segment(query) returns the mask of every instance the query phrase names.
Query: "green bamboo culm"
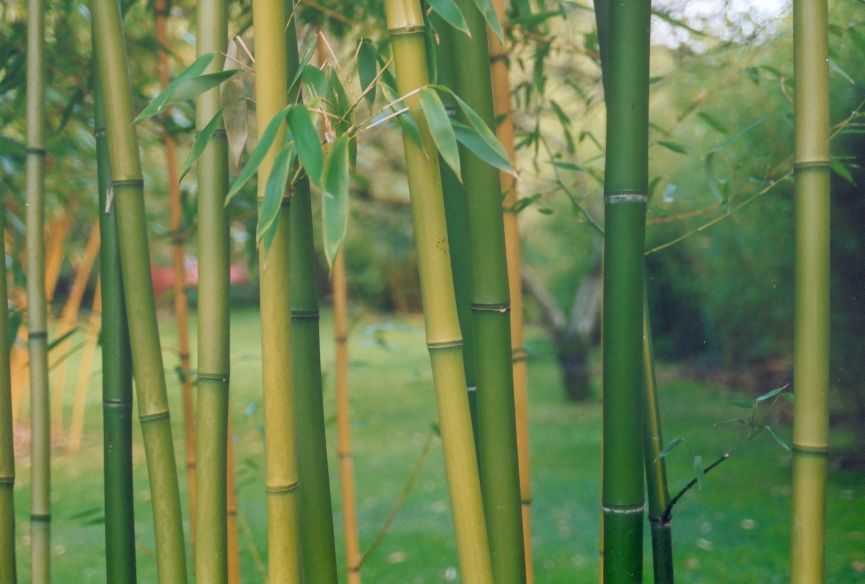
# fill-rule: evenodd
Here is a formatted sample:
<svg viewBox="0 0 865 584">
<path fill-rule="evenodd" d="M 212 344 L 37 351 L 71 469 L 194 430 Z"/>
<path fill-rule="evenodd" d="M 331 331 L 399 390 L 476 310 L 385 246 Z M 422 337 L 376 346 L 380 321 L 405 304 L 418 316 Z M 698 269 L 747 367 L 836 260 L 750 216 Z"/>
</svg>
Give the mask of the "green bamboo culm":
<svg viewBox="0 0 865 584">
<path fill-rule="evenodd" d="M 792 584 L 821 584 L 824 580 L 824 544 L 828 434 L 829 342 L 830 201 L 830 174 L 828 60 L 828 0 L 795 0 L 794 5 L 795 146 L 795 285 L 793 481 L 790 569 Z"/>
<path fill-rule="evenodd" d="M 136 566 L 132 464 L 132 371 L 127 319 L 124 303 L 117 227 L 114 213 L 105 212 L 111 180 L 111 171 L 105 125 L 104 108 L 99 81 L 94 83 L 95 111 L 95 135 L 98 171 L 100 247 L 100 284 L 102 307 L 101 351 L 102 355 L 103 445 L 106 565 L 107 582 L 123 584 L 136 583 Z"/>
<path fill-rule="evenodd" d="M 290 225 L 290 266 L 292 341 L 296 395 L 297 455 L 300 484 L 300 531 L 304 577 L 309 582 L 337 584 L 338 579 L 335 538 L 326 443 L 320 349 L 319 307 L 313 225 L 309 181 L 304 177 L 295 185 L 289 209 Z M 294 79 L 299 63 L 295 19 L 291 19 L 286 32 L 287 79 Z"/>
<path fill-rule="evenodd" d="M 176 462 L 170 422 L 166 387 L 151 278 L 143 192 L 143 184 L 137 140 L 133 124 L 132 102 L 119 2 L 115 0 L 94 0 L 91 5 L 94 49 L 105 108 L 107 140 L 112 174 L 109 205 L 116 218 L 126 314 L 136 315 L 128 321 L 139 414 L 148 469 L 153 513 L 158 573 L 160 582 L 185 583 L 187 577 L 184 539 Z"/>
<path fill-rule="evenodd" d="M 225 202 L 228 186 L 228 150 L 226 132 L 220 122 L 197 162 L 198 206 L 198 250 L 199 272 L 198 299 L 198 357 L 196 423 L 196 452 L 197 476 L 194 566 L 197 581 L 216 584 L 226 583 L 228 579 L 227 522 L 227 454 L 229 399 L 229 268 L 230 258 L 229 217 Z M 222 71 L 228 41 L 226 0 L 203 0 L 197 3 L 197 54 L 214 54 L 207 72 Z M 200 133 L 221 111 L 220 91 L 218 87 L 200 94 L 196 100 L 196 128 Z"/>
<path fill-rule="evenodd" d="M 269 252 L 260 259 L 260 300 L 265 430 L 267 519 L 268 523 L 268 581 L 291 584 L 300 582 L 301 564 L 299 533 L 299 481 L 296 455 L 294 379 L 291 336 L 290 263 L 290 199 L 286 196 L 277 218 L 277 225 Z M 287 107 L 286 4 L 283 0 L 253 0 L 253 22 L 255 34 L 256 73 L 255 80 L 257 125 L 261 129 Z M 258 200 L 260 206 L 265 194 L 265 187 L 277 150 L 282 143 L 285 130 L 283 126 L 258 169 Z"/>
<path fill-rule="evenodd" d="M 660 456 L 664 446 L 663 442 L 660 413 L 660 405 L 658 400 L 650 317 L 648 309 L 648 297 L 646 292 L 644 296 L 643 315 L 643 366 L 644 450 L 648 499 L 648 515 L 651 531 L 654 584 L 672 584 L 674 580 L 670 498 L 667 477 L 665 459 Z"/>
<path fill-rule="evenodd" d="M 0 582 L 13 584 L 16 580 L 14 497 L 15 472 L 14 463 L 14 449 L 12 421 L 10 354 L 10 344 L 11 336 L 8 307 L 5 242 L 4 231 L 4 214 L 0 211 L 0 288 Z"/>
<path fill-rule="evenodd" d="M 417 143 L 410 135 L 404 135 L 404 147 L 414 226 L 427 340 L 437 401 L 439 425 L 443 444 L 462 582 L 469 584 L 492 584 L 493 578 L 467 394 L 460 329 L 454 290 L 438 157 L 428 155 L 435 147 L 420 106 L 419 97 L 416 93 L 404 100 L 420 126 L 422 144 Z M 398 92 L 403 96 L 428 84 L 423 18 L 419 0 L 386 0 L 387 25 L 392 42 Z"/>
<path fill-rule="evenodd" d="M 612 2 L 610 12 L 606 74 L 607 136 L 605 179 L 605 204 L 603 352 L 603 454 L 602 503 L 604 516 L 603 541 L 603 581 L 607 584 L 640 582 L 642 577 L 644 494 L 642 360 L 645 221 L 648 177 L 648 125 L 650 0 L 635 0 L 628 2 Z"/>
<path fill-rule="evenodd" d="M 478 443 L 477 396 L 477 385 L 475 369 L 475 351 L 472 321 L 471 296 L 471 259 L 469 254 L 468 237 L 468 225 L 465 188 L 451 168 L 440 160 L 440 164 L 448 237 L 450 241 L 462 243 L 450 247 L 450 254 L 458 314 L 463 341 L 464 368 L 476 447 Z M 450 25 L 434 13 L 430 18 L 439 40 L 436 45 L 437 83 L 449 87 L 454 87 L 453 61 L 451 57 L 451 45 L 454 32 Z M 449 115 L 453 116 L 456 112 L 456 104 L 451 96 L 443 94 L 442 98 Z"/>
<path fill-rule="evenodd" d="M 28 0 L 27 90 L 27 117 L 26 240 L 28 319 L 28 339 L 31 401 L 31 581 L 35 584 L 47 584 L 50 580 L 50 415 L 47 348 L 47 311 L 45 289 L 45 253 L 44 230 L 45 204 L 43 188 L 46 150 L 44 141 L 45 129 L 45 64 L 44 57 L 45 9 L 43 0 Z"/>
<path fill-rule="evenodd" d="M 477 389 L 478 449 L 483 497 L 495 581 L 500 584 L 525 582 L 526 576 L 516 432 L 510 323 L 510 304 L 503 221 L 501 184 L 498 170 L 462 146 L 460 153 L 462 164 L 468 227 L 468 240 L 454 242 L 454 246 L 468 244 L 470 260 L 470 289 Z M 456 91 L 491 128 L 496 128 L 486 23 L 474 0 L 456 0 L 472 36 L 452 31 L 451 56 Z"/>
</svg>

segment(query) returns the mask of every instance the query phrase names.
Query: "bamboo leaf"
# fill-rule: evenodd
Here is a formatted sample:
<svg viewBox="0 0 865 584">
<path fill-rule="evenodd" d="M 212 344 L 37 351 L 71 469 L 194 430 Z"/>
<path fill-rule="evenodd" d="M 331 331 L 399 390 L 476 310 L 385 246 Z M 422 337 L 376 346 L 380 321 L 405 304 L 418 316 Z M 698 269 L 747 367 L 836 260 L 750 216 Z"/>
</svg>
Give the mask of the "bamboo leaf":
<svg viewBox="0 0 865 584">
<path fill-rule="evenodd" d="M 836 159 L 832 159 L 830 162 L 830 166 L 833 172 L 850 183 L 850 184 L 855 185 L 855 182 L 851 173 L 843 163 Z"/>
<path fill-rule="evenodd" d="M 502 157 L 500 153 L 490 147 L 489 143 L 482 138 L 473 128 L 456 122 L 452 122 L 453 129 L 458 142 L 470 151 L 476 156 L 488 164 L 508 173 L 515 174 L 510 162 L 506 157 Z"/>
<path fill-rule="evenodd" d="M 698 112 L 697 116 L 707 124 L 711 128 L 720 133 L 724 134 L 728 133 L 727 127 L 716 118 L 710 114 L 706 112 Z"/>
<path fill-rule="evenodd" d="M 250 179 L 254 176 L 266 154 L 274 141 L 285 118 L 287 112 L 283 110 L 275 116 L 268 124 L 260 136 L 258 142 L 246 163 L 239 173 L 232 184 L 226 197 L 226 205 L 230 203 L 244 185 Z"/>
<path fill-rule="evenodd" d="M 315 95 L 321 97 L 326 97 L 328 90 L 328 81 L 326 76 L 322 70 L 313 65 L 306 65 L 303 69 L 302 75 L 303 85 L 310 90 Z"/>
<path fill-rule="evenodd" d="M 659 140 L 658 144 L 674 152 L 681 154 L 687 154 L 688 150 L 686 146 L 682 144 L 676 142 L 664 140 Z"/>
<path fill-rule="evenodd" d="M 705 473 L 702 456 L 698 455 L 695 455 L 693 461 L 695 476 L 697 481 L 698 489 L 702 492 Z"/>
<path fill-rule="evenodd" d="M 213 61 L 214 53 L 206 53 L 197 58 L 193 63 L 166 86 L 161 93 L 156 96 L 134 120 L 133 123 L 136 124 L 144 120 L 159 114 L 167 107 L 167 103 L 179 86 L 187 80 L 200 75 L 209 65 Z"/>
<path fill-rule="evenodd" d="M 367 38 L 362 38 L 358 48 L 357 66 L 359 79 L 362 91 L 366 92 L 365 98 L 370 108 L 374 105 L 376 90 L 370 90 L 370 86 L 374 83 L 378 74 L 377 57 L 378 52 L 376 47 L 372 41 Z"/>
<path fill-rule="evenodd" d="M 778 395 L 787 389 L 788 385 L 786 384 L 774 389 L 759 396 L 753 400 L 757 403 L 762 402 L 770 399 Z"/>
<path fill-rule="evenodd" d="M 755 402 L 751 400 L 732 400 L 730 403 L 736 407 L 742 409 L 750 410 L 755 406 Z"/>
<path fill-rule="evenodd" d="M 492 164 L 502 170 L 516 176 L 516 173 L 511 164 L 510 159 L 504 147 L 489 127 L 479 115 L 463 100 L 453 91 L 449 91 L 456 101 L 461 111 L 471 127 L 484 144 L 486 148 L 492 152 L 499 164 Z"/>
<path fill-rule="evenodd" d="M 787 443 L 768 425 L 764 425 L 764 427 L 779 446 L 780 446 L 789 453 L 791 452 L 791 449 Z"/>
<path fill-rule="evenodd" d="M 557 160 L 554 160 L 549 163 L 558 168 L 575 172 L 586 172 L 585 168 L 576 164 L 570 162 Z"/>
<path fill-rule="evenodd" d="M 282 146 L 276 155 L 265 186 L 264 197 L 260 208 L 256 231 L 256 241 L 263 244 L 263 255 L 267 257 L 272 239 L 272 232 L 277 228 L 279 213 L 284 199 L 293 161 L 297 152 L 293 143 L 289 142 Z"/>
<path fill-rule="evenodd" d="M 287 122 L 295 141 L 298 157 L 303 168 L 313 184 L 320 184 L 322 173 L 324 157 L 320 138 L 316 129 L 309 110 L 302 103 L 288 107 Z"/>
<path fill-rule="evenodd" d="M 346 135 L 338 136 L 329 149 L 325 165 L 323 181 L 322 217 L 325 254 L 329 265 L 331 266 L 342 244 L 347 229 L 349 202 L 349 141 Z"/>
<path fill-rule="evenodd" d="M 471 34 L 466 22 L 463 14 L 459 8 L 453 0 L 427 0 L 433 11 L 437 13 L 442 19 L 456 29 L 464 33 L 471 38 Z"/>
<path fill-rule="evenodd" d="M 306 66 L 310 63 L 315 51 L 317 44 L 317 36 L 313 35 L 306 43 L 301 53 L 302 55 L 300 59 L 294 76 L 289 84 L 288 91 L 289 94 L 293 94 Z"/>
<path fill-rule="evenodd" d="M 210 139 L 213 135 L 223 117 L 223 109 L 220 109 L 207 124 L 202 130 L 196 133 L 195 140 L 189 154 L 184 162 L 180 176 L 179 181 L 182 181 L 186 174 L 188 173 L 204 151 Z"/>
<path fill-rule="evenodd" d="M 501 42 L 504 42 L 504 32 L 500 21 L 491 0 L 474 0 L 475 4 L 483 16 L 485 20 L 496 36 Z"/>
<path fill-rule="evenodd" d="M 226 70 L 207 74 L 184 80 L 181 84 L 178 85 L 174 93 L 170 96 L 165 105 L 171 105 L 171 104 L 194 98 L 230 79 L 241 70 L 238 69 L 230 69 Z"/>
<path fill-rule="evenodd" d="M 720 182 L 716 179 L 714 171 L 714 159 L 716 154 L 730 146 L 745 135 L 766 121 L 766 117 L 760 117 L 744 127 L 735 134 L 714 147 L 707 153 L 704 165 L 708 185 L 711 191 L 719 201 L 725 199 L 720 189 Z"/>
<path fill-rule="evenodd" d="M 661 451 L 658 456 L 659 459 L 667 457 L 674 449 L 684 442 L 684 439 L 681 437 L 676 437 L 667 444 Z"/>
<path fill-rule="evenodd" d="M 453 170 L 458 180 L 462 183 L 459 155 L 457 142 L 451 122 L 443 103 L 435 90 L 428 87 L 420 91 L 420 103 L 425 116 L 434 142 L 446 164 Z"/>
</svg>

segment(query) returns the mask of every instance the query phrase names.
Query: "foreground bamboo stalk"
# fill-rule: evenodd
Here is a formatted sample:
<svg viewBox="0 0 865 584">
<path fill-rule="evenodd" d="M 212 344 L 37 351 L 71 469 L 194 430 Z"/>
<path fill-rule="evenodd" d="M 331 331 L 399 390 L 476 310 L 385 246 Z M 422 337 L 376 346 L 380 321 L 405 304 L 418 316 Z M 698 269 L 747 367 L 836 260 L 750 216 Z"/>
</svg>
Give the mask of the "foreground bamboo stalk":
<svg viewBox="0 0 865 584">
<path fill-rule="evenodd" d="M 47 342 L 47 313 L 45 283 L 45 252 L 44 229 L 45 203 L 43 188 L 46 150 L 44 142 L 45 126 L 45 64 L 44 49 L 45 19 L 43 0 L 28 0 L 27 69 L 27 173 L 26 200 L 28 332 L 31 404 L 31 566 L 31 579 L 34 584 L 47 584 L 50 580 L 50 451 L 51 445 Z"/>
<path fill-rule="evenodd" d="M 132 378 L 130 344 L 123 291 L 116 219 L 115 214 L 105 212 L 111 180 L 111 172 L 106 135 L 101 84 L 97 78 L 95 85 L 95 129 L 98 175 L 98 200 L 100 236 L 102 243 L 100 255 L 100 291 L 102 311 L 102 373 L 105 528 L 107 581 L 122 584 L 133 584 L 136 580 L 135 532 L 132 481 Z"/>
<path fill-rule="evenodd" d="M 94 29 L 94 44 L 100 82 L 105 100 L 106 126 L 112 177 L 113 212 L 116 216 L 125 303 L 128 314 L 136 316 L 128 321 L 139 413 L 148 468 L 156 541 L 157 566 L 160 582 L 186 583 L 186 561 L 179 491 L 166 388 L 150 269 L 149 251 L 143 192 L 143 184 L 137 140 L 133 124 L 132 99 L 126 58 L 119 3 L 115 0 L 94 0 L 91 10 Z"/>
<path fill-rule="evenodd" d="M 499 584 L 525 582 L 526 574 L 516 429 L 508 270 L 505 248 L 501 188 L 498 171 L 465 148 L 461 148 L 469 236 L 466 242 L 470 247 L 472 324 L 476 345 L 475 358 L 477 379 L 478 427 L 478 448 L 482 489 L 495 581 Z M 455 89 L 491 128 L 495 127 L 487 25 L 473 0 L 457 0 L 472 36 L 452 34 Z"/>
<path fill-rule="evenodd" d="M 298 480 L 295 431 L 295 404 L 291 334 L 291 311 L 289 265 L 290 247 L 290 216 L 287 196 L 277 218 L 278 223 L 268 255 L 260 257 L 260 295 L 263 381 L 264 398 L 269 575 L 268 580 L 274 583 L 294 583 L 300 581 L 300 563 Z M 253 0 L 253 22 L 255 33 L 256 74 L 255 79 L 257 126 L 262 129 L 287 106 L 286 26 L 295 24 L 286 22 L 286 4 L 281 0 Z M 258 168 L 258 198 L 260 205 L 265 193 L 265 187 L 276 152 L 283 142 L 284 127 Z"/>
<path fill-rule="evenodd" d="M 358 533 L 354 470 L 351 437 L 349 389 L 348 384 L 347 291 L 344 257 L 344 247 L 335 256 L 332 271 L 334 332 L 335 338 L 335 352 L 336 406 L 338 445 L 338 455 L 340 468 L 344 542 L 349 584 L 360 584 L 361 580 L 360 568 L 361 556 Z"/>
<path fill-rule="evenodd" d="M 648 97 L 650 0 L 636 0 L 628 3 L 613 2 L 610 8 L 608 59 L 605 69 L 607 113 L 607 138 L 605 184 L 604 298 L 603 325 L 603 497 L 603 577 L 606 584 L 631 583 L 642 579 L 644 492 L 642 417 L 642 331 L 645 221 L 648 179 Z"/>
<path fill-rule="evenodd" d="M 5 241 L 4 233 L 5 213 L 0 213 L 0 258 L 4 258 L 0 265 L 0 582 L 14 584 L 16 580 L 14 491 L 15 477 L 10 358 L 10 348 L 7 341 L 10 337 L 10 324 L 8 320 L 8 304 Z"/>
<path fill-rule="evenodd" d="M 516 430 L 526 576 L 526 584 L 533 584 L 531 521 L 531 508 L 532 496 L 529 460 L 529 432 L 526 353 L 524 346 L 524 317 L 522 284 L 520 275 L 521 257 L 521 248 L 517 214 L 518 190 L 514 176 L 505 172 L 499 172 L 503 201 L 504 213 L 503 220 L 511 310 L 510 321 Z M 494 35 L 488 35 L 489 40 L 495 116 L 498 121 L 496 132 L 512 163 L 516 166 L 515 133 L 510 90 L 508 48 Z M 501 22 L 506 20 L 504 0 L 493 0 L 493 5 Z"/>
<path fill-rule="evenodd" d="M 76 453 L 80 448 L 83 432 L 86 408 L 86 398 L 93 372 L 93 363 L 99 338 L 101 324 L 101 286 L 98 278 L 95 290 L 87 327 L 84 344 L 79 365 L 78 377 L 74 393 L 74 399 L 67 443 L 67 448 L 70 453 Z"/>
<path fill-rule="evenodd" d="M 227 463 L 230 353 L 229 348 L 229 274 L 230 258 L 229 215 L 224 203 L 228 188 L 228 146 L 224 129 L 220 124 L 197 161 L 198 195 L 198 246 L 199 268 L 198 303 L 198 367 L 196 433 L 197 487 L 196 500 L 195 574 L 198 581 L 218 584 L 228 580 L 227 536 Z M 203 0 L 197 4 L 197 55 L 213 53 L 214 57 L 206 72 L 221 72 L 227 47 L 227 6 L 225 0 Z M 199 95 L 196 101 L 196 127 L 200 133 L 221 109 L 220 91 L 218 87 Z"/>
<path fill-rule="evenodd" d="M 172 135 L 166 131 L 161 131 L 161 138 L 165 154 L 167 187 L 169 196 L 169 225 L 172 235 L 173 298 L 178 334 L 179 377 L 181 384 L 183 409 L 184 447 L 192 543 L 194 548 L 197 533 L 196 526 L 197 509 L 196 502 L 196 454 L 193 387 L 189 333 L 189 320 L 188 297 L 186 290 L 186 279 L 181 190 L 177 165 L 176 143 Z M 154 0 L 156 38 L 161 48 L 157 53 L 157 71 L 162 89 L 168 85 L 170 78 L 168 49 L 169 45 L 166 30 L 167 19 L 169 12 L 166 0 Z M 163 116 L 170 116 L 170 109 Z"/>
<path fill-rule="evenodd" d="M 793 487 L 790 568 L 792 584 L 818 584 L 824 581 L 824 546 L 827 454 L 828 450 L 829 331 L 830 213 L 828 42 L 828 0 L 795 0 L 794 5 L 795 143 L 796 259 L 795 279 L 794 372 Z"/>
<path fill-rule="evenodd" d="M 420 107 L 419 98 L 416 94 L 404 100 L 418 121 L 423 143 L 418 145 L 410 136 L 404 136 L 404 146 L 411 200 L 425 318 L 425 325 L 438 407 L 440 430 L 443 442 L 462 581 L 470 584 L 491 583 L 493 579 L 468 402 L 463 362 L 462 343 L 453 286 L 438 158 L 427 154 L 436 150 Z M 424 38 L 424 25 L 420 4 L 417 0 L 386 0 L 387 26 L 392 39 L 398 91 L 403 95 L 428 84 Z"/>
</svg>

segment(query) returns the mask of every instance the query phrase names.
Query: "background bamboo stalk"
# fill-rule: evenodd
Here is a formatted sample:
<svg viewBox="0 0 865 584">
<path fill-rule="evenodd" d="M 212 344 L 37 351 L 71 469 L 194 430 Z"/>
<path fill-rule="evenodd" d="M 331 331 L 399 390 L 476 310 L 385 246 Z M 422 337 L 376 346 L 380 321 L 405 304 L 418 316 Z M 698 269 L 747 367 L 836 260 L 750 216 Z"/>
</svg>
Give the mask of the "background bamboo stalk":
<svg viewBox="0 0 865 584">
<path fill-rule="evenodd" d="M 81 445 L 86 409 L 86 398 L 93 372 L 93 364 L 100 334 L 101 320 L 101 281 L 97 279 L 94 295 L 85 336 L 84 346 L 79 364 L 78 377 L 74 394 L 74 399 L 67 443 L 67 448 L 70 453 L 77 453 Z"/>
<path fill-rule="evenodd" d="M 438 158 L 425 153 L 436 151 L 419 103 L 419 96 L 415 94 L 404 101 L 418 121 L 423 144 L 418 144 L 409 136 L 403 138 L 419 267 L 427 342 L 429 349 L 439 416 L 462 581 L 471 584 L 493 582 L 477 463 L 467 396 L 460 330 L 448 250 L 446 224 Z M 418 0 L 388 0 L 386 4 L 387 24 L 392 41 L 398 91 L 402 96 L 428 84 L 422 13 Z"/>
<path fill-rule="evenodd" d="M 791 583 L 796 584 L 818 584 L 824 581 L 826 478 L 829 427 L 827 394 L 829 386 L 830 173 L 828 55 L 828 0 L 795 0 L 794 5 L 795 144 L 795 251 L 794 398 L 792 526 L 791 531 Z"/>
<path fill-rule="evenodd" d="M 519 472 L 526 579 L 527 584 L 533 584 L 531 521 L 531 505 L 532 497 L 530 467 L 526 352 L 524 346 L 524 315 L 521 276 L 521 246 L 516 207 L 519 195 L 515 178 L 510 173 L 499 172 L 503 202 L 504 214 L 503 218 L 511 312 L 510 319 L 517 449 Z M 494 35 L 488 35 L 495 116 L 497 121 L 496 133 L 512 163 L 516 167 L 515 132 L 510 91 L 508 48 Z M 493 5 L 501 22 L 505 22 L 506 16 L 504 0 L 493 0 Z"/>
<path fill-rule="evenodd" d="M 5 239 L 4 235 L 5 212 L 0 212 L 0 256 L 3 260 L 0 264 L 0 582 L 12 584 L 16 583 L 15 530 L 14 488 L 15 480 L 14 447 L 12 416 L 12 404 L 9 337 L 10 331 L 8 304 Z"/>
<path fill-rule="evenodd" d="M 469 240 L 461 243 L 470 247 L 472 322 L 476 345 L 477 400 L 478 404 L 478 447 L 482 490 L 495 580 L 499 584 L 525 581 L 526 574 L 517 447 L 508 271 L 506 255 L 500 179 L 498 171 L 464 147 L 460 150 L 466 194 Z M 457 0 L 472 36 L 452 34 L 455 89 L 491 128 L 495 128 L 495 119 L 486 21 L 473 0 Z"/>
<path fill-rule="evenodd" d="M 164 371 L 150 270 L 148 240 L 139 152 L 133 123 L 132 100 L 119 3 L 115 0 L 94 0 L 91 6 L 94 46 L 100 82 L 105 100 L 107 138 L 112 176 L 113 213 L 116 217 L 126 313 L 135 316 L 128 321 L 139 413 L 148 468 L 153 513 L 159 581 L 182 584 L 186 582 L 186 561 L 180 500 Z"/>
<path fill-rule="evenodd" d="M 183 409 L 184 447 L 192 543 L 195 548 L 196 534 L 196 454 L 193 386 L 189 332 L 189 314 L 186 281 L 182 201 L 177 161 L 176 142 L 170 133 L 163 129 L 161 136 L 166 162 L 166 178 L 169 197 L 169 225 L 172 235 L 173 296 L 178 338 L 179 376 L 181 384 Z M 170 74 L 166 28 L 169 11 L 166 0 L 154 0 L 156 39 L 161 49 L 157 52 L 157 71 L 161 88 L 165 88 L 170 80 Z M 164 119 L 170 116 L 170 109 L 163 114 Z"/>
<path fill-rule="evenodd" d="M 291 309 L 289 268 L 290 246 L 290 214 L 286 198 L 277 218 L 278 222 L 269 253 L 260 257 L 260 293 L 265 432 L 269 581 L 290 584 L 300 581 L 300 563 L 298 481 L 295 429 L 295 404 L 291 334 Z M 253 16 L 256 64 L 255 89 L 257 102 L 256 115 L 258 128 L 262 129 L 287 106 L 286 26 L 294 26 L 295 20 L 286 22 L 286 1 L 253 0 Z M 258 168 L 258 196 L 260 204 L 276 151 L 283 144 L 284 126 Z"/>
<path fill-rule="evenodd" d="M 334 332 L 335 346 L 335 368 L 336 408 L 338 443 L 338 456 L 340 468 L 343 527 L 347 573 L 347 583 L 352 584 L 360 584 L 361 580 L 360 568 L 361 556 L 358 533 L 354 470 L 351 440 L 351 426 L 348 375 L 347 287 L 343 247 L 338 252 L 334 260 L 332 271 Z"/>
<path fill-rule="evenodd" d="M 47 313 L 45 283 L 45 250 L 44 231 L 45 201 L 43 193 L 45 161 L 45 70 L 44 51 L 45 19 L 43 0 L 29 0 L 27 26 L 27 151 L 26 224 L 29 368 L 30 372 L 31 419 L 31 581 L 35 584 L 47 584 L 50 580 L 50 522 L 51 516 L 50 493 L 50 452 L 51 448 L 47 342 Z"/>
<path fill-rule="evenodd" d="M 238 529 L 238 516 L 239 510 L 234 477 L 234 445 L 232 417 L 229 411 L 227 450 L 227 505 L 226 509 L 227 519 L 228 569 L 228 584 L 240 584 L 241 578 L 241 572 Z"/>
</svg>

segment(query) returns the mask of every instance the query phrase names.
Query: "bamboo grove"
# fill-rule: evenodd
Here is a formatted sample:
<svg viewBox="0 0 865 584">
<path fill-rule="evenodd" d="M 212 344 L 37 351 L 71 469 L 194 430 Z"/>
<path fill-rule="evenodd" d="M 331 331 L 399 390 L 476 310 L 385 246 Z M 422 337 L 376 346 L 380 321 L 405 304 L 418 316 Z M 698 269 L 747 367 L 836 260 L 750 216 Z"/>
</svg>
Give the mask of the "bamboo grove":
<svg viewBox="0 0 865 584">
<path fill-rule="evenodd" d="M 46 3 L 28 0 L 26 68 L 26 320 L 30 403 L 30 579 L 37 584 L 51 582 L 52 488 L 52 434 L 63 435 L 63 368 L 49 376 L 50 337 L 72 334 L 99 249 L 92 327 L 100 329 L 105 552 L 108 582 L 136 582 L 141 561 L 135 528 L 133 425 L 140 429 L 148 478 L 158 582 L 236 583 L 241 579 L 232 427 L 231 366 L 240 349 L 230 344 L 230 287 L 234 216 L 245 203 L 253 209 L 260 331 L 261 442 L 266 546 L 259 577 L 273 583 L 359 583 L 375 541 L 364 551 L 349 416 L 350 248 L 348 235 L 352 193 L 371 129 L 383 125 L 402 139 L 401 173 L 407 188 L 436 421 L 432 432 L 440 437 L 459 580 L 472 584 L 543 582 L 543 566 L 533 564 L 532 480 L 529 457 L 528 375 L 518 214 L 529 204 L 519 176 L 516 71 L 508 57 L 516 26 L 536 18 L 540 26 L 557 13 L 533 13 L 528 2 L 493 0 L 386 0 L 375 7 L 376 28 L 350 51 L 333 43 L 326 25 L 344 26 L 346 18 L 326 7 L 312 24 L 299 18 L 304 2 L 253 0 L 239 23 L 228 0 L 204 0 L 195 6 L 195 61 L 172 74 L 167 2 L 153 3 L 159 88 L 143 108 L 135 108 L 121 2 L 92 0 L 92 88 L 97 218 L 66 319 L 50 330 L 48 300 L 53 289 L 51 240 L 45 214 L 46 138 Z M 673 508 L 730 454 L 706 466 L 695 458 L 693 481 L 672 492 L 666 459 L 679 441 L 664 442 L 649 307 L 646 231 L 650 194 L 651 1 L 594 1 L 606 118 L 603 182 L 602 374 L 603 424 L 600 482 L 600 575 L 605 584 L 643 582 L 644 549 L 650 549 L 654 583 L 674 583 Z M 830 133 L 828 1 L 797 0 L 794 4 L 795 146 L 792 153 L 796 211 L 794 402 L 790 581 L 811 584 L 823 582 L 828 429 L 829 345 L 829 221 Z M 169 395 L 151 266 L 145 177 L 164 172 L 171 196 L 170 232 L 187 489 L 182 495 Z M 0 583 L 15 582 L 22 565 L 15 544 L 16 468 L 13 432 L 16 323 L 6 310 L 0 316 L 0 547 Z M 320 305 L 324 280 L 333 296 L 334 374 L 323 357 Z M 194 112 L 190 151 L 179 173 L 172 108 Z M 157 126 L 166 168 L 148 169 L 140 153 L 141 134 Z M 71 451 L 79 448 L 88 371 L 83 372 L 69 435 Z M 256 135 L 234 142 L 232 111 L 254 109 Z M 187 299 L 184 245 L 194 247 L 198 262 L 196 294 Z M 184 219 L 182 181 L 195 182 L 194 228 Z M 330 380 L 335 386 L 336 445 L 328 442 Z M 8 305 L 6 261 L 0 267 L 0 300 Z M 190 342 L 188 311 L 194 297 L 197 343 Z M 784 391 L 780 388 L 753 400 L 754 411 Z M 323 251 L 328 273 L 320 272 L 319 249 Z"/>
</svg>

